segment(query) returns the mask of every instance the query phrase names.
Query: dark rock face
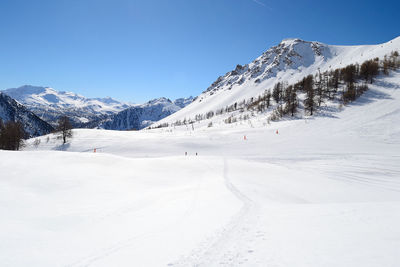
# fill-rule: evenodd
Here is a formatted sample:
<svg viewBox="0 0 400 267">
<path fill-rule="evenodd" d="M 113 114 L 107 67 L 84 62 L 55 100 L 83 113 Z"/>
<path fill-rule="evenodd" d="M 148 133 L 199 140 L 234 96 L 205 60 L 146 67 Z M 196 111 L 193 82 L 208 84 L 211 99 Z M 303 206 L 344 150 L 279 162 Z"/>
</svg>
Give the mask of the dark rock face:
<svg viewBox="0 0 400 267">
<path fill-rule="evenodd" d="M 40 118 L 30 111 L 24 106 L 18 103 L 10 97 L 0 92 L 0 117 L 4 122 L 11 121 L 17 121 L 21 122 L 25 130 L 28 134 L 31 137 L 43 135 L 50 133 L 54 129 L 51 125 L 40 119 Z"/>
<path fill-rule="evenodd" d="M 116 130 L 139 130 L 144 128 L 150 125 L 155 122 L 160 120 L 170 115 L 184 107 L 192 102 L 194 98 L 190 97 L 188 98 L 182 98 L 178 99 L 173 102 L 166 98 L 161 98 L 152 100 L 142 105 L 138 105 L 127 109 L 120 112 L 112 116 L 106 121 L 100 125 L 100 128 Z"/>
</svg>

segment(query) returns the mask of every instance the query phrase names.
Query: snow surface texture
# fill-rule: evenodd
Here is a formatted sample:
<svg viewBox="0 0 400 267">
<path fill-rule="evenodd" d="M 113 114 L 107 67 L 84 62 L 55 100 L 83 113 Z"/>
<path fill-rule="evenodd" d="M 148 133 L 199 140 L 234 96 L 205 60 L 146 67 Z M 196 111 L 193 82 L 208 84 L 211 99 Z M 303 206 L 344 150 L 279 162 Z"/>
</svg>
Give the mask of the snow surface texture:
<svg viewBox="0 0 400 267">
<path fill-rule="evenodd" d="M 105 129 L 120 130 L 129 130 L 133 129 L 137 130 L 142 129 L 170 115 L 183 108 L 189 104 L 193 101 L 193 96 L 188 98 L 179 98 L 172 102 L 170 99 L 164 98 L 155 99 L 141 105 L 136 105 L 120 112 L 112 116 L 98 127 Z"/>
<path fill-rule="evenodd" d="M 54 129 L 49 124 L 42 120 L 22 105 L 18 103 L 10 97 L 0 92 L 0 117 L 3 122 L 12 121 L 17 121 L 21 122 L 23 126 L 25 131 L 32 137 L 33 136 L 43 135 L 51 132 Z"/>
<path fill-rule="evenodd" d="M 290 39 L 284 40 L 278 45 L 268 50 L 252 62 L 243 66 L 237 65 L 236 69 L 227 73 L 223 76 L 219 77 L 208 89 L 198 96 L 192 104 L 157 123 L 173 123 L 179 120 L 194 120 L 197 114 L 204 114 L 210 111 L 216 112 L 217 110 L 241 101 L 256 97 L 263 94 L 265 90 L 272 89 L 275 84 L 279 82 L 287 82 L 290 84 L 294 84 L 307 75 L 336 69 L 345 67 L 351 64 L 360 63 L 377 57 L 381 59 L 392 52 L 400 50 L 400 37 L 383 44 L 375 45 L 349 46 L 340 46 L 328 45 L 318 42 L 310 42 L 297 39 Z"/>
<path fill-rule="evenodd" d="M 83 123 L 87 123 L 91 120 L 98 119 L 98 116 L 104 116 L 116 113 L 131 106 L 127 103 L 120 102 L 111 98 L 86 98 L 80 95 L 70 92 L 60 92 L 48 87 L 43 87 L 26 85 L 16 88 L 12 88 L 1 91 L 8 95 L 27 107 L 41 118 L 55 126 L 59 117 L 63 115 L 67 115 L 73 120 L 75 124 Z"/>
<path fill-rule="evenodd" d="M 41 143 L 36 147 L 32 138 L 23 152 L 0 152 L 0 241 L 0 261 L 2 266 L 256 266 L 324 266 L 397 267 L 400 259 L 400 72 L 393 72 L 389 77 L 377 77 L 375 84 L 355 102 L 331 116 L 321 116 L 304 120 L 290 120 L 266 124 L 266 117 L 252 117 L 248 122 L 189 128 L 185 126 L 133 132 L 82 129 L 74 131 L 75 137 L 64 147 L 52 135 L 40 137 Z"/>
</svg>

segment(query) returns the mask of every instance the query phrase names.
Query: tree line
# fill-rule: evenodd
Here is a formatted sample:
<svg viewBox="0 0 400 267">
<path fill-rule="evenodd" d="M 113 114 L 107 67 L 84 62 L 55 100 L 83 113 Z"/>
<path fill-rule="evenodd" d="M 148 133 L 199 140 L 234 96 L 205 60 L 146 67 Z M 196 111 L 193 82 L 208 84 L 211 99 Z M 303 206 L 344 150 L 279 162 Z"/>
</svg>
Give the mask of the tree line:
<svg viewBox="0 0 400 267">
<path fill-rule="evenodd" d="M 295 116 L 301 106 L 306 114 L 312 116 L 321 105 L 329 100 L 337 100 L 344 105 L 354 101 L 368 90 L 368 84 L 372 84 L 374 80 L 381 72 L 387 76 L 391 70 L 396 70 L 400 68 L 400 57 L 398 52 L 394 51 L 389 55 L 384 56 L 383 61 L 378 58 L 364 61 L 362 64 L 351 64 L 343 68 L 322 72 L 318 71 L 315 75 L 309 75 L 296 83 L 290 85 L 286 82 L 278 82 L 270 89 L 265 90 L 262 95 L 238 102 L 232 104 L 214 111 L 210 111 L 203 114 L 198 114 L 192 119 L 177 120 L 170 126 L 188 125 L 226 113 L 237 111 L 241 112 L 248 111 L 261 113 L 272 110 L 269 120 L 278 120 L 284 116 Z M 237 122 L 236 117 L 231 116 L 224 120 L 227 123 Z M 169 127 L 168 122 L 161 125 L 153 126 L 153 128 Z M 245 120 L 249 118 L 248 116 L 240 116 L 239 120 Z M 304 98 L 300 101 L 299 94 L 303 94 Z"/>
</svg>

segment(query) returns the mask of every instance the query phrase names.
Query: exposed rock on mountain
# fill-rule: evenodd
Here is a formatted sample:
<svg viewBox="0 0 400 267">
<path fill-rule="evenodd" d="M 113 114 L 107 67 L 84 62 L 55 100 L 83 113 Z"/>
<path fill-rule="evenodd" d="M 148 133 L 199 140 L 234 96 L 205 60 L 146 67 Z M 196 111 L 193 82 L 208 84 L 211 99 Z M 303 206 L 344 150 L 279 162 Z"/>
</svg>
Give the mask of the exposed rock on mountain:
<svg viewBox="0 0 400 267">
<path fill-rule="evenodd" d="M 138 130 L 146 127 L 153 123 L 162 119 L 174 113 L 187 105 L 193 101 L 192 97 L 187 98 L 182 98 L 172 101 L 166 98 L 160 98 L 152 100 L 144 104 L 140 105 L 136 105 L 120 112 L 112 116 L 105 122 L 100 125 L 100 128 L 118 130 L 131 130 L 133 129 Z"/>
<path fill-rule="evenodd" d="M 111 98 L 86 98 L 77 94 L 69 92 L 60 92 L 48 87 L 43 87 L 26 85 L 18 88 L 13 88 L 5 90 L 3 92 L 27 107 L 31 111 L 38 115 L 42 119 L 55 126 L 59 117 L 63 115 L 70 117 L 75 127 L 79 127 L 83 124 L 87 123 L 90 121 L 98 121 L 129 107 L 130 105 L 126 103 L 120 102 Z"/>
<path fill-rule="evenodd" d="M 23 126 L 25 131 L 32 137 L 46 134 L 50 133 L 53 129 L 53 127 L 28 110 L 27 108 L 20 104 L 10 97 L 0 92 L 0 117 L 4 122 L 11 121 L 17 121 L 21 122 Z"/>
</svg>

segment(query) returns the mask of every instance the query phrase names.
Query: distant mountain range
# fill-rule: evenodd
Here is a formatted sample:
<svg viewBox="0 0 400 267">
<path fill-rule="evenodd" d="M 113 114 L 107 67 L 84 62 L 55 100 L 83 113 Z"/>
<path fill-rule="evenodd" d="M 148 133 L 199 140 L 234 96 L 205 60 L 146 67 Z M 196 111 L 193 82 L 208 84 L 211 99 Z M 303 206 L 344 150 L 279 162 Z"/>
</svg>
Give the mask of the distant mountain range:
<svg viewBox="0 0 400 267">
<path fill-rule="evenodd" d="M 63 115 L 68 116 L 72 121 L 74 126 L 78 127 L 93 120 L 98 121 L 100 117 L 103 119 L 110 115 L 117 113 L 131 106 L 130 104 L 121 102 L 110 98 L 86 98 L 80 95 L 71 92 L 57 91 L 49 87 L 45 87 L 27 85 L 16 88 L 13 88 L 1 91 L 11 97 L 20 103 L 24 105 L 42 119 L 55 126 L 59 117 Z"/>
<path fill-rule="evenodd" d="M 140 105 L 136 105 L 122 111 L 112 116 L 99 126 L 100 128 L 118 130 L 129 130 L 134 129 L 138 130 L 146 127 L 170 115 L 183 108 L 189 104 L 193 101 L 193 96 L 188 98 L 180 98 L 173 101 L 169 99 L 165 98 L 160 98 L 152 100 L 144 104 Z"/>
<path fill-rule="evenodd" d="M 25 106 L 25 110 L 29 111 L 33 113 L 42 120 L 55 127 L 60 116 L 67 116 L 71 119 L 72 123 L 75 128 L 102 128 L 116 130 L 120 130 L 141 129 L 183 108 L 194 100 L 192 97 L 186 98 L 180 98 L 173 101 L 166 98 L 160 98 L 152 100 L 144 104 L 134 104 L 123 102 L 110 98 L 89 98 L 70 92 L 58 91 L 49 87 L 25 85 L 20 87 L 7 89 L 1 92 L 18 102 L 20 107 Z"/>
</svg>

